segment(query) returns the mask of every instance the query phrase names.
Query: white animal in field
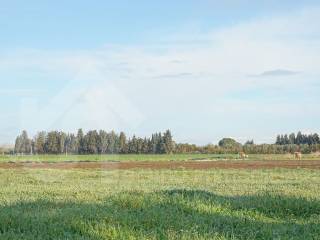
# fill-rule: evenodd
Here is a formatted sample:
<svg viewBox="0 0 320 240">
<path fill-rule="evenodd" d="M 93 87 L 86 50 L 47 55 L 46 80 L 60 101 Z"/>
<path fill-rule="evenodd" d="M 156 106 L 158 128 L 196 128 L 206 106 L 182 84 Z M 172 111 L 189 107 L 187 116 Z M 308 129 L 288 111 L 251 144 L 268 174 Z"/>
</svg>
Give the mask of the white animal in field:
<svg viewBox="0 0 320 240">
<path fill-rule="evenodd" d="M 294 152 L 294 158 L 298 160 L 301 160 L 302 156 L 302 153 L 300 152 Z"/>
<path fill-rule="evenodd" d="M 246 153 L 245 155 L 245 152 L 241 152 L 240 151 L 239 156 L 241 159 L 245 159 L 249 157 Z"/>
</svg>

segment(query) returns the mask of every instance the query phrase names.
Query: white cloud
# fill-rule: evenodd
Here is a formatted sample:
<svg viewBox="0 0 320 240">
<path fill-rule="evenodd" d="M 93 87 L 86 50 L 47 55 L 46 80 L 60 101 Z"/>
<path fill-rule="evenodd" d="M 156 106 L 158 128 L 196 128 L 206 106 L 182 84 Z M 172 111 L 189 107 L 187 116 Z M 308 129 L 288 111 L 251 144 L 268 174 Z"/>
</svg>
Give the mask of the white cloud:
<svg viewBox="0 0 320 240">
<path fill-rule="evenodd" d="M 257 77 L 277 77 L 290 76 L 294 75 L 299 74 L 299 72 L 287 70 L 285 69 L 275 69 L 273 70 L 265 71 L 259 74 L 254 75 L 250 75 L 248 76 Z"/>
<path fill-rule="evenodd" d="M 107 45 L 100 49 L 91 50 L 67 51 L 22 50 L 0 56 L 0 69 L 24 70 L 29 68 L 42 70 L 55 75 L 63 74 L 70 77 L 71 81 L 41 111 L 36 106 L 37 126 L 49 128 L 53 126 L 64 128 L 73 126 L 75 118 L 79 126 L 91 128 L 132 128 L 138 131 L 148 131 L 148 121 L 157 126 L 156 131 L 170 126 L 170 121 L 186 121 L 189 126 L 198 124 L 185 118 L 190 114 L 206 115 L 206 111 L 210 111 L 210 115 L 204 124 L 209 130 L 206 134 L 214 134 L 216 128 L 213 121 L 225 113 L 225 119 L 233 114 L 238 115 L 241 123 L 257 114 L 262 117 L 285 115 L 285 121 L 295 107 L 296 102 L 288 102 L 283 105 L 256 100 L 251 102 L 236 101 L 231 103 L 226 97 L 231 92 L 258 88 L 267 90 L 271 88 L 280 90 L 297 89 L 305 90 L 307 86 L 315 83 L 320 75 L 319 70 L 320 54 L 320 31 L 317 25 L 320 21 L 320 8 L 309 8 L 288 15 L 254 20 L 250 22 L 246 22 L 195 36 L 190 32 L 178 33 L 173 36 L 162 36 L 158 45 L 148 46 L 123 46 Z M 288 69 L 292 72 L 300 72 L 299 76 L 284 74 L 276 78 L 266 75 L 263 79 L 247 77 L 251 75 L 271 71 L 276 69 Z M 29 125 L 34 118 L 30 115 L 23 125 Z M 245 132 L 245 126 L 238 125 L 239 132 Z M 272 127 L 272 120 L 268 129 L 279 130 Z M 165 41 L 171 44 L 160 44 Z M 300 108 L 301 113 L 307 110 Z M 164 116 L 160 122 L 160 116 Z"/>
</svg>

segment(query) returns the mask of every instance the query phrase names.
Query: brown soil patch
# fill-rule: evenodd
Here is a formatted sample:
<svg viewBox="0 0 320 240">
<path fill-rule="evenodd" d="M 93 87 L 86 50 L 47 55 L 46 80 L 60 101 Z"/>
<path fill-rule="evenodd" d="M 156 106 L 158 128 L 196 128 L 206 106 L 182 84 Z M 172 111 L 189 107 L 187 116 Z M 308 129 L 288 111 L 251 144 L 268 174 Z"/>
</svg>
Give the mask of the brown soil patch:
<svg viewBox="0 0 320 240">
<path fill-rule="evenodd" d="M 17 169 L 21 168 L 44 169 L 101 169 L 105 170 L 122 169 L 216 169 L 259 169 L 282 168 L 299 168 L 320 169 L 320 160 L 305 160 L 301 161 L 285 160 L 272 160 L 268 161 L 263 161 L 192 161 L 188 161 L 148 162 L 71 162 L 49 163 L 24 162 L 18 163 L 0 163 L 0 168 L 5 169 Z"/>
</svg>

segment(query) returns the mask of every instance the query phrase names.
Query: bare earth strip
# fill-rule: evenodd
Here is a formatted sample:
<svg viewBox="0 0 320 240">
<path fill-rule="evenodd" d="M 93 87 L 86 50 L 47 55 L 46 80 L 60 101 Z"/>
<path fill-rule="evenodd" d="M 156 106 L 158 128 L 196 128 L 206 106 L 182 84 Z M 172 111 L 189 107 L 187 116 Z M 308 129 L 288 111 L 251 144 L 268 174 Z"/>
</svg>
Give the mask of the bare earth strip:
<svg viewBox="0 0 320 240">
<path fill-rule="evenodd" d="M 299 168 L 320 169 L 320 161 L 317 160 L 289 161 L 280 160 L 276 161 L 273 160 L 269 161 L 263 161 L 190 161 L 180 162 L 176 161 L 162 162 L 91 162 L 71 162 L 49 163 L 26 162 L 16 163 L 0 163 L 0 168 L 5 169 L 17 169 L 21 168 L 44 169 L 102 169 L 106 170 L 121 169 L 192 169 L 244 169 L 284 168 Z"/>
</svg>

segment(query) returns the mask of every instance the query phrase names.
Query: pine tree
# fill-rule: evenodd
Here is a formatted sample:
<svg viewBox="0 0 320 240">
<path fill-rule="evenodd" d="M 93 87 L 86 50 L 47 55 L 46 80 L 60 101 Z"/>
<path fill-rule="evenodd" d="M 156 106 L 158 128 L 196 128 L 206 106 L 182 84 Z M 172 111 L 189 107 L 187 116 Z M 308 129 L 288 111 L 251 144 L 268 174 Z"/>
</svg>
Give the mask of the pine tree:
<svg viewBox="0 0 320 240">
<path fill-rule="evenodd" d="M 70 141 L 69 147 L 68 149 L 68 153 L 72 153 L 74 154 L 78 153 L 78 141 L 77 137 L 73 134 L 71 134 L 69 135 Z"/>
<path fill-rule="evenodd" d="M 284 139 L 283 142 L 284 145 L 290 144 L 288 143 L 290 142 L 287 134 L 285 134 L 283 138 Z"/>
<path fill-rule="evenodd" d="M 112 154 L 116 152 L 116 135 L 114 131 L 111 131 L 111 132 L 107 134 L 108 143 L 107 150 L 108 153 Z"/>
<path fill-rule="evenodd" d="M 128 151 L 127 141 L 126 136 L 124 132 L 121 132 L 119 137 L 120 153 L 127 153 Z"/>
<path fill-rule="evenodd" d="M 20 134 L 16 139 L 15 144 L 14 151 L 17 155 L 18 154 L 22 153 L 22 140 Z"/>
<path fill-rule="evenodd" d="M 98 148 L 98 152 L 101 154 L 105 154 L 107 152 L 108 144 L 108 135 L 106 131 L 102 130 L 99 131 Z"/>
<path fill-rule="evenodd" d="M 46 148 L 46 152 L 52 154 L 56 154 L 60 153 L 59 133 L 56 131 L 51 131 L 53 132 L 49 132 L 47 135 L 45 147 Z"/>
<path fill-rule="evenodd" d="M 84 134 L 82 129 L 79 129 L 77 135 L 77 141 L 78 147 L 77 145 L 78 152 L 79 154 L 83 154 L 85 152 L 84 145 Z"/>
<path fill-rule="evenodd" d="M 65 146 L 66 148 L 66 141 L 67 135 L 63 132 L 59 132 L 58 135 L 58 141 L 59 153 L 65 153 L 66 151 Z"/>
<path fill-rule="evenodd" d="M 173 152 L 174 148 L 174 143 L 172 139 L 172 136 L 170 130 L 167 130 L 163 135 L 162 142 L 163 140 L 163 152 L 167 154 L 171 154 Z"/>
<path fill-rule="evenodd" d="M 129 147 L 129 153 L 136 153 L 138 152 L 137 145 L 137 139 L 135 135 L 133 135 L 132 139 L 129 140 L 129 145 L 128 143 Z"/>
<path fill-rule="evenodd" d="M 94 131 L 90 131 L 85 135 L 84 139 L 85 147 L 84 145 L 85 153 L 91 154 L 95 154 L 98 153 L 98 140 L 99 136 L 96 130 L 92 130 Z"/>
<path fill-rule="evenodd" d="M 28 154 L 32 153 L 31 142 L 31 141 L 28 137 L 27 131 L 24 130 L 21 135 L 21 153 Z"/>
<path fill-rule="evenodd" d="M 300 131 L 297 133 L 296 140 L 296 144 L 301 145 L 299 144 L 303 144 L 303 138 L 304 138 L 301 132 Z"/>
<path fill-rule="evenodd" d="M 149 148 L 148 139 L 146 137 L 143 139 L 142 152 L 142 153 L 146 154 L 149 152 Z"/>
<path fill-rule="evenodd" d="M 42 131 L 43 132 L 39 132 L 36 136 L 34 141 L 35 143 L 34 142 L 35 148 L 35 153 L 42 154 L 43 154 L 47 151 L 45 151 L 46 133 Z"/>
<path fill-rule="evenodd" d="M 161 154 L 165 153 L 165 150 L 164 141 L 161 133 L 157 133 L 159 134 L 156 134 L 156 152 L 157 154 Z"/>
<path fill-rule="evenodd" d="M 294 132 L 293 134 L 292 132 L 289 136 L 289 144 L 295 144 L 296 140 Z"/>
</svg>

